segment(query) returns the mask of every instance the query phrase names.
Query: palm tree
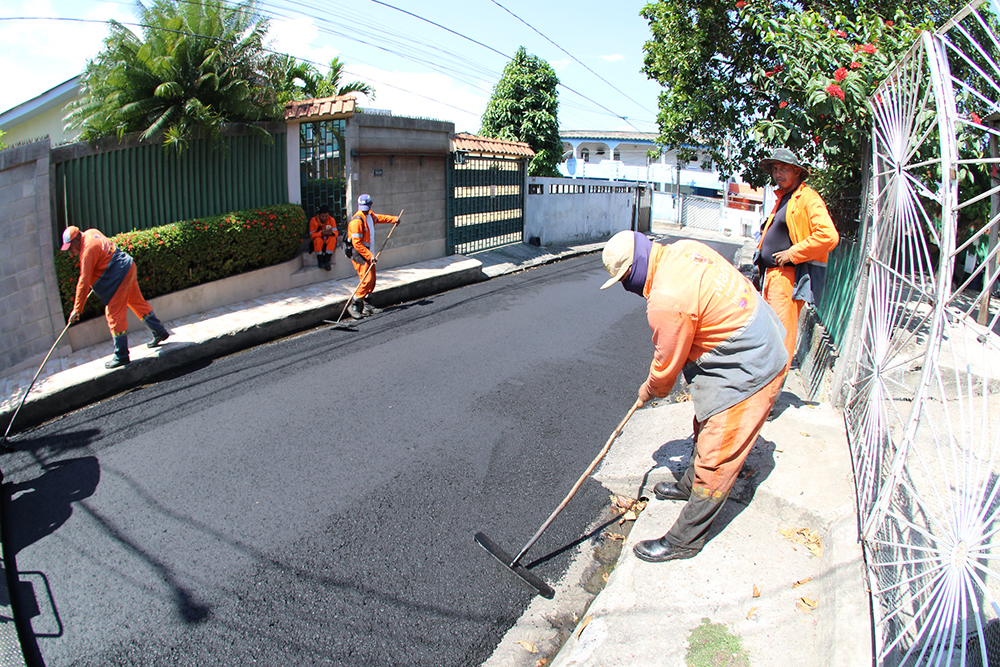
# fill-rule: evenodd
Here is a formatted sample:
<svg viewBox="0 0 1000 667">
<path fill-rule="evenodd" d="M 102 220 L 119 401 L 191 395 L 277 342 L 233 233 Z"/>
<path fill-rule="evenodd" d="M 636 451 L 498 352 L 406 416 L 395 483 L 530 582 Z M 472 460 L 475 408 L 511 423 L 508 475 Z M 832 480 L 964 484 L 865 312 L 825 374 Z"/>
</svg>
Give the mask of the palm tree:
<svg viewBox="0 0 1000 667">
<path fill-rule="evenodd" d="M 255 0 L 232 4 L 224 1 L 156 0 L 148 8 L 138 2 L 142 39 L 120 24 L 111 20 L 111 33 L 97 57 L 88 63 L 81 82 L 82 96 L 66 118 L 70 127 L 81 127 L 81 138 L 85 140 L 136 132 L 145 140 L 162 140 L 165 146 L 182 150 L 196 133 L 218 139 L 224 124 L 281 119 L 283 107 L 267 66 L 268 60 L 263 45 L 268 23 L 257 12 Z M 262 128 L 250 126 L 251 131 L 269 137 Z"/>
<path fill-rule="evenodd" d="M 343 79 L 345 64 L 336 57 L 331 60 L 329 72 L 318 79 L 315 90 L 315 97 L 319 98 L 345 95 L 354 92 L 363 94 L 370 100 L 375 98 L 375 90 L 371 85 L 358 81 L 342 84 L 341 79 Z"/>
</svg>

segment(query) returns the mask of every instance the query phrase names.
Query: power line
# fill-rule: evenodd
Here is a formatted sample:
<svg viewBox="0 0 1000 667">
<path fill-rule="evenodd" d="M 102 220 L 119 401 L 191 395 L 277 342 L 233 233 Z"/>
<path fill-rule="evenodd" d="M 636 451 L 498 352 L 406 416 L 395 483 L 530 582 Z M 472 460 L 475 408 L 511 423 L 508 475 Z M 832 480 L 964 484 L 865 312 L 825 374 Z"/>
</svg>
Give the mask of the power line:
<svg viewBox="0 0 1000 667">
<path fill-rule="evenodd" d="M 647 112 L 656 115 L 656 113 L 646 108 L 640 103 L 632 98 L 609 81 L 588 66 L 536 28 L 496 0 L 491 0 L 494 4 L 502 9 L 546 40 L 605 83 L 625 97 Z"/>
</svg>

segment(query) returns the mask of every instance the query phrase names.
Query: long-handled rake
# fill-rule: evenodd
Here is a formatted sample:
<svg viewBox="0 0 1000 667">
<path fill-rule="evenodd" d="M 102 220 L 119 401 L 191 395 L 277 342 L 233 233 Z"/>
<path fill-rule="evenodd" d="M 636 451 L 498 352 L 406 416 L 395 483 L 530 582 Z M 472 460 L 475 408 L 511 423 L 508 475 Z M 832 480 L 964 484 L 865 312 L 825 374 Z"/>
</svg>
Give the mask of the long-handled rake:
<svg viewBox="0 0 1000 667">
<path fill-rule="evenodd" d="M 593 471 L 608 452 L 614 440 L 620 433 L 630 418 L 640 406 L 640 402 L 636 401 L 606 442 L 603 448 L 580 477 L 566 496 L 558 506 L 524 546 L 518 554 L 513 558 L 495 542 L 481 532 L 475 533 L 475 540 L 503 565 L 531 586 L 542 596 L 549 599 L 554 597 L 554 590 L 543 580 L 526 569 L 520 562 L 527 552 L 534 544 L 573 497 L 585 480 Z"/>
<path fill-rule="evenodd" d="M 341 324 L 341 321 L 348 307 L 354 298 L 358 289 L 367 277 L 382 251 L 385 247 L 405 209 L 401 209 L 400 213 L 386 237 L 379 250 L 374 256 L 375 262 L 369 264 L 359 283 L 359 285 L 345 303 L 344 307 L 336 321 L 324 320 L 324 322 L 333 325 L 331 328 L 350 331 L 357 331 L 350 324 Z"/>
<path fill-rule="evenodd" d="M 31 381 L 27 389 L 24 393 L 18 406 L 8 423 L 7 428 L 0 443 L 0 446 L 8 450 L 13 450 L 7 443 L 8 436 L 16 418 L 27 397 L 48 360 L 71 325 L 71 322 L 68 322 L 55 341 L 46 355 Z"/>
</svg>

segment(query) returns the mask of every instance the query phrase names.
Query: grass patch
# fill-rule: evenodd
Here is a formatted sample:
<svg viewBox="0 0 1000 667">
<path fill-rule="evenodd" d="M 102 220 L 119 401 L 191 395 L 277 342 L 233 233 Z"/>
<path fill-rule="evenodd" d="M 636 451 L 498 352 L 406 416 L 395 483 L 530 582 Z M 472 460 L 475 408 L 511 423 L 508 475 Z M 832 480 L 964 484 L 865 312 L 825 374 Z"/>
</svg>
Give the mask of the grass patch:
<svg viewBox="0 0 1000 667">
<path fill-rule="evenodd" d="M 687 667 L 750 667 L 749 655 L 742 645 L 741 638 L 737 635 L 731 634 L 724 624 L 714 624 L 707 618 L 703 618 L 701 624 L 692 630 L 688 638 L 688 651 L 685 660 Z"/>
</svg>

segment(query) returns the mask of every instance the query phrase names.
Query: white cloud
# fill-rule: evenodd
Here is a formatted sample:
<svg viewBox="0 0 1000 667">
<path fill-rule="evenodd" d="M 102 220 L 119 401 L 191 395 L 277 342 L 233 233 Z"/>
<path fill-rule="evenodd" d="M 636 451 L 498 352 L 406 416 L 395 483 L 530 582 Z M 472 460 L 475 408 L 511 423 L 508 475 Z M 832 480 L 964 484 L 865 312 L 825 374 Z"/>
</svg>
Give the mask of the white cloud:
<svg viewBox="0 0 1000 667">
<path fill-rule="evenodd" d="M 623 60 L 625 56 L 621 54 L 613 54 L 609 55 L 601 55 L 600 58 L 607 62 L 615 62 Z"/>
<path fill-rule="evenodd" d="M 566 69 L 570 65 L 572 61 L 568 59 L 553 60 L 548 62 L 556 72 L 560 72 Z"/>
<path fill-rule="evenodd" d="M 300 60 L 306 60 L 316 64 L 317 68 L 324 72 L 330 61 L 335 57 L 339 56 L 341 52 L 329 45 L 314 45 L 320 35 L 319 31 L 313 19 L 308 17 L 297 17 L 289 19 L 274 19 L 270 21 L 268 35 L 270 39 L 269 48 L 284 53 L 291 55 Z"/>
</svg>

